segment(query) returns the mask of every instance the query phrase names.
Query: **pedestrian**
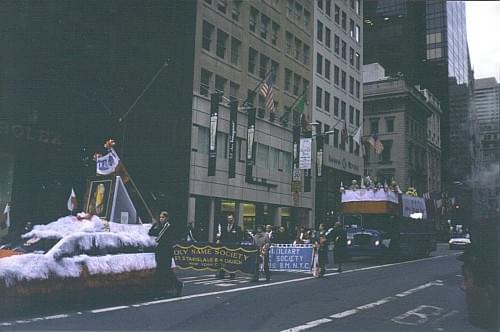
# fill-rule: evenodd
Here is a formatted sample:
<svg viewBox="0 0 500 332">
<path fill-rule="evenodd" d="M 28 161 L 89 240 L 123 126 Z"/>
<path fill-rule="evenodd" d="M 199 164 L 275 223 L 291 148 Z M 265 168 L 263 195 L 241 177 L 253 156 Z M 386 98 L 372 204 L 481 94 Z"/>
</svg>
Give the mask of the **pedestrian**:
<svg viewBox="0 0 500 332">
<path fill-rule="evenodd" d="M 278 229 L 274 238 L 274 243 L 279 244 L 288 244 L 289 242 L 289 237 L 287 232 L 284 226 L 280 226 Z"/>
<path fill-rule="evenodd" d="M 326 228 L 325 224 L 320 224 L 318 232 L 316 232 L 317 236 L 315 239 L 314 244 L 315 250 L 317 250 L 318 255 L 318 259 L 319 273 L 318 277 L 322 277 L 326 272 L 326 266 L 328 263 L 328 241 L 326 233 Z"/>
<path fill-rule="evenodd" d="M 228 214 L 225 225 L 221 223 L 218 226 L 217 239 L 216 243 L 224 245 L 238 245 L 241 243 L 243 236 L 241 228 L 234 223 L 234 217 L 232 214 Z M 218 273 L 216 277 L 221 278 L 225 278 L 225 270 L 221 268 Z M 235 272 L 229 272 L 230 279 L 234 279 L 236 275 Z"/>
<path fill-rule="evenodd" d="M 263 226 L 259 224 L 256 228 L 256 233 L 253 237 L 254 243 L 257 249 L 257 255 L 256 264 L 253 277 L 251 281 L 254 282 L 258 282 L 260 277 L 260 265 L 263 264 L 265 276 L 266 276 L 266 281 L 270 281 L 271 278 L 269 266 L 269 256 L 270 240 L 268 234 L 263 231 Z"/>
<path fill-rule="evenodd" d="M 336 222 L 332 231 L 334 244 L 334 264 L 338 264 L 338 272 L 342 272 L 342 263 L 346 260 L 347 252 L 347 235 L 340 222 Z"/>
<path fill-rule="evenodd" d="M 186 234 L 184 240 L 188 242 L 197 242 L 197 240 L 195 236 L 195 230 L 193 222 L 189 222 L 191 223 L 188 223 Z"/>
<path fill-rule="evenodd" d="M 174 234 L 172 225 L 169 219 L 169 215 L 167 211 L 162 211 L 159 216 L 159 221 L 153 219 L 153 223 L 148 234 L 151 236 L 156 236 L 156 243 L 155 254 L 156 266 L 155 277 L 157 286 L 163 290 L 169 291 L 173 290 L 176 297 L 182 296 L 181 295 L 183 287 L 183 283 L 177 279 L 172 267 L 173 257 Z"/>
<path fill-rule="evenodd" d="M 267 225 L 266 228 L 266 233 L 267 233 L 271 243 L 275 243 L 275 233 L 273 229 L 273 226 L 271 225 Z"/>
</svg>

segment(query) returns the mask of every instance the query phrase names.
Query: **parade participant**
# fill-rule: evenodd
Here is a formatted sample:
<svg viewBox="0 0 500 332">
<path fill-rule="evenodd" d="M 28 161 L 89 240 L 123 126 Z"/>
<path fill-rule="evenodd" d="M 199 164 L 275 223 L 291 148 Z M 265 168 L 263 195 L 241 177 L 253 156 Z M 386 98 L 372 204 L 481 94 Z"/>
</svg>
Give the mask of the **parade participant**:
<svg viewBox="0 0 500 332">
<path fill-rule="evenodd" d="M 267 281 L 271 279 L 270 275 L 269 262 L 269 254 L 270 240 L 268 234 L 263 231 L 263 226 L 259 225 L 256 228 L 256 233 L 253 237 L 254 243 L 257 249 L 257 257 L 254 275 L 251 281 L 254 282 L 258 282 L 260 275 L 260 265 L 263 264 L 265 276 Z"/>
<path fill-rule="evenodd" d="M 317 250 L 318 257 L 318 261 L 319 273 L 318 277 L 322 277 L 326 272 L 326 266 L 328 263 L 328 243 L 327 236 L 323 233 L 321 231 L 321 226 L 320 224 L 320 229 L 318 237 L 315 239 L 314 244 L 315 250 Z"/>
<path fill-rule="evenodd" d="M 273 227 L 271 225 L 267 225 L 266 228 L 266 232 L 268 235 L 271 242 L 271 243 L 275 243 L 275 234 L 273 230 Z"/>
<path fill-rule="evenodd" d="M 181 295 L 183 287 L 183 283 L 177 279 L 172 268 L 172 264 L 174 235 L 173 229 L 168 217 L 168 212 L 162 211 L 159 216 L 159 221 L 153 219 L 153 223 L 149 233 L 150 236 L 156 236 L 157 245 L 155 249 L 155 254 L 156 266 L 155 277 L 158 287 L 168 290 L 174 290 L 177 297 Z"/>
<path fill-rule="evenodd" d="M 281 244 L 288 244 L 289 242 L 289 237 L 285 227 L 281 226 L 278 229 L 274 238 L 274 243 Z"/>
<path fill-rule="evenodd" d="M 187 227 L 186 234 L 184 240 L 188 242 L 197 242 L 197 240 L 195 236 L 195 231 L 194 227 L 193 222 L 189 222 Z"/>
<path fill-rule="evenodd" d="M 216 243 L 218 244 L 229 245 L 240 244 L 243 238 L 241 228 L 234 223 L 234 216 L 231 214 L 229 214 L 226 219 L 226 225 L 220 224 L 218 226 L 217 239 Z M 219 278 L 224 278 L 226 272 L 221 268 L 217 276 Z M 234 279 L 236 275 L 233 271 L 232 273 L 229 273 L 230 279 Z"/>
<path fill-rule="evenodd" d="M 335 222 L 334 228 L 332 232 L 334 241 L 334 263 L 338 265 L 338 272 L 342 272 L 342 263 L 346 260 L 347 250 L 347 235 L 340 222 Z"/>
</svg>

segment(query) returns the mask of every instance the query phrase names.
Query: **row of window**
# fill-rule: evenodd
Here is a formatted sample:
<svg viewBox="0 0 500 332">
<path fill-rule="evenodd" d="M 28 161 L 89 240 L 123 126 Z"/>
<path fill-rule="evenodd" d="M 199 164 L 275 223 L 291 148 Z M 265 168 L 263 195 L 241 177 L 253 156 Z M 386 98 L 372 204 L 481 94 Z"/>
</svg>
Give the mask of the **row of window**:
<svg viewBox="0 0 500 332">
<path fill-rule="evenodd" d="M 347 103 L 335 96 L 333 98 L 333 107 L 334 115 L 339 118 L 346 121 L 349 120 L 349 123 L 358 126 L 360 125 L 360 117 L 361 112 L 352 105 L 349 106 L 349 117 L 347 120 Z M 330 112 L 331 98 L 331 94 L 327 91 L 322 89 L 321 87 L 317 86 L 316 89 L 316 102 L 315 104 L 317 108 L 321 109 L 326 112 Z"/>
<path fill-rule="evenodd" d="M 240 21 L 241 13 L 241 5 L 243 1 L 244 0 L 230 0 L 232 1 L 224 0 L 204 0 L 205 3 L 211 6 L 215 3 L 216 8 L 221 14 L 226 15 L 230 10 L 231 16 L 231 17 L 234 21 L 238 22 Z M 228 6 L 228 1 L 230 4 L 230 6 Z"/>
<path fill-rule="evenodd" d="M 309 65 L 310 51 L 310 46 L 299 39 L 290 32 L 286 30 L 285 41 L 285 48 L 286 54 L 292 57 L 296 60 L 302 63 L 307 66 Z"/>
<path fill-rule="evenodd" d="M 201 69 L 200 84 L 199 91 L 201 95 L 208 97 L 211 91 L 219 92 L 225 95 L 228 95 L 227 92 L 228 80 L 222 76 L 218 75 L 215 75 L 211 72 L 203 68 Z M 239 95 L 240 85 L 229 80 L 229 99 L 237 99 Z"/>
<path fill-rule="evenodd" d="M 317 53 L 316 69 L 316 73 L 322 76 L 329 81 L 331 80 L 331 63 L 328 59 L 323 57 L 320 53 Z M 341 87 L 345 92 L 347 88 L 347 74 L 344 70 L 340 70 L 340 67 L 334 65 L 333 76 L 333 80 L 335 85 Z M 359 99 L 361 94 L 361 83 L 353 77 L 349 75 L 349 93 Z"/>
<path fill-rule="evenodd" d="M 306 32 L 309 30 L 311 15 L 309 11 L 305 8 L 297 1 L 291 0 L 287 0 L 286 7 L 286 17 L 293 22 L 298 26 L 303 28 Z"/>
<path fill-rule="evenodd" d="M 317 5 L 320 11 L 324 11 L 325 15 L 331 17 L 332 7 L 332 0 L 317 0 Z M 361 7 L 361 0 L 350 0 L 350 8 L 358 15 L 360 15 Z M 335 19 L 338 24 L 337 16 L 339 15 L 340 11 L 340 7 L 336 4 L 334 9 L 335 13 Z"/>
<path fill-rule="evenodd" d="M 343 40 L 336 34 L 334 34 L 334 46 L 333 50 L 336 55 L 347 61 L 347 43 Z M 323 25 L 319 20 L 318 22 L 317 39 L 321 42 L 323 42 L 326 48 L 331 49 L 331 30 L 324 26 L 324 36 L 323 33 Z M 349 47 L 349 64 L 353 67 L 360 71 L 361 60 L 360 53 L 356 51 L 351 47 Z"/>
<path fill-rule="evenodd" d="M 249 27 L 250 31 L 259 35 L 263 39 L 271 42 L 271 45 L 278 46 L 279 39 L 280 25 L 274 21 L 264 14 L 259 12 L 256 8 L 250 6 Z"/>
<path fill-rule="evenodd" d="M 231 36 L 227 33 L 220 29 L 215 30 L 215 26 L 206 21 L 203 21 L 202 28 L 202 47 L 205 51 L 211 52 L 215 51 L 216 56 L 224 60 L 228 61 L 235 66 L 239 66 L 240 64 L 241 45 L 242 45 L 241 41 Z M 216 44 L 214 48 L 213 42 L 214 38 L 215 32 L 216 30 Z M 230 47 L 230 51 L 228 53 L 228 46 Z"/>
<path fill-rule="evenodd" d="M 290 152 L 285 151 L 259 143 L 256 144 L 255 161 L 256 166 L 286 173 L 291 174 L 292 166 L 292 156 Z M 200 126 L 198 129 L 198 133 L 197 152 L 208 155 L 209 149 L 209 128 Z M 221 132 L 217 132 L 217 158 L 224 159 L 228 159 L 228 149 L 229 147 L 228 134 Z M 247 142 L 245 139 L 237 137 L 235 154 L 239 162 L 246 162 Z"/>
<path fill-rule="evenodd" d="M 389 118 L 385 118 L 385 132 L 387 133 L 391 133 L 395 131 L 395 125 L 394 118 L 392 117 L 387 117 Z M 379 118 L 372 118 L 368 121 L 370 121 L 370 133 L 373 134 L 377 134 L 381 132 L 379 128 Z"/>
</svg>

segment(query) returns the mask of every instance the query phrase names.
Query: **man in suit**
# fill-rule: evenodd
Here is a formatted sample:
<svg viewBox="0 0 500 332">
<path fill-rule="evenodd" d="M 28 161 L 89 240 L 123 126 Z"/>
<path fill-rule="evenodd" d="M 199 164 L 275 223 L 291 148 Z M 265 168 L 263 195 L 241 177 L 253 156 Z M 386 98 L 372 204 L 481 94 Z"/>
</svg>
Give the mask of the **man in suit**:
<svg viewBox="0 0 500 332">
<path fill-rule="evenodd" d="M 242 232 L 241 228 L 234 223 L 234 216 L 231 214 L 229 214 L 226 219 L 226 223 L 222 225 L 222 223 L 218 225 L 217 239 L 216 244 L 230 245 L 239 244 L 242 240 Z M 217 278 L 224 278 L 226 272 L 222 269 L 220 269 Z M 235 279 L 235 273 L 229 273 L 230 279 Z"/>
<path fill-rule="evenodd" d="M 150 236 L 156 236 L 157 245 L 155 249 L 155 255 L 156 265 L 155 278 L 158 286 L 164 290 L 174 290 L 174 293 L 177 297 L 181 295 L 183 287 L 183 283 L 177 279 L 176 275 L 174 274 L 172 266 L 173 248 L 175 238 L 173 228 L 168 218 L 168 212 L 162 211 L 159 217 L 159 221 L 153 220 L 152 228 L 148 231 Z"/>
</svg>

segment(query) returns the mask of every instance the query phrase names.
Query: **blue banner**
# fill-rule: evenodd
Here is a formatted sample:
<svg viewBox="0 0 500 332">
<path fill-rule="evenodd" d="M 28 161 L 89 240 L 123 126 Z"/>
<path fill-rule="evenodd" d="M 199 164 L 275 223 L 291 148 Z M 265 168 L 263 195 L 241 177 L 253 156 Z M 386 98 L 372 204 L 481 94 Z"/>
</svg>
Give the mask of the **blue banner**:
<svg viewBox="0 0 500 332">
<path fill-rule="evenodd" d="M 281 245 L 277 244 L 273 244 L 270 248 L 269 254 L 270 264 L 270 269 L 276 271 L 309 271 L 311 270 L 314 251 L 312 245 L 295 245 L 285 244 Z"/>
</svg>

